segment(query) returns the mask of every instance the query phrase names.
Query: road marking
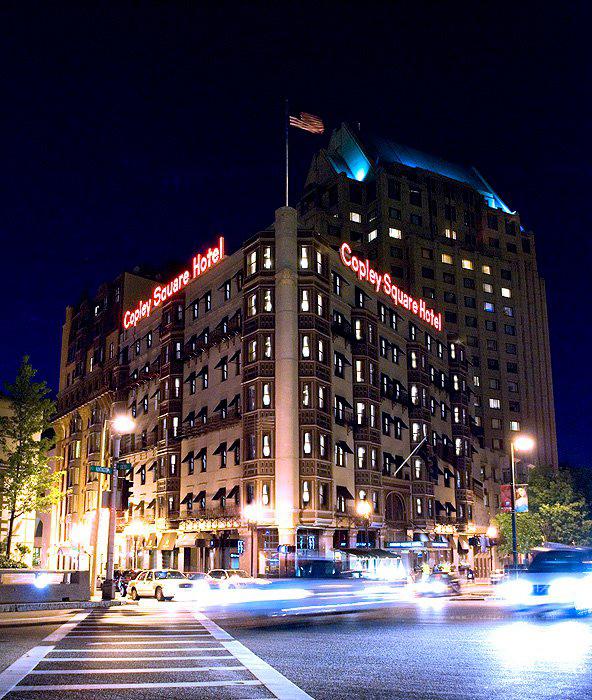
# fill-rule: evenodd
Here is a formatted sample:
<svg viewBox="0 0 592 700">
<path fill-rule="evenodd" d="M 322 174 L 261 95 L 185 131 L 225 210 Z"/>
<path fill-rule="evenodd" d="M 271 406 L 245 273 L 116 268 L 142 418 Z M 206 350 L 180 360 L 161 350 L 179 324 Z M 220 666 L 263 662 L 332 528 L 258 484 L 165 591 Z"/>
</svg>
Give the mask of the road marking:
<svg viewBox="0 0 592 700">
<path fill-rule="evenodd" d="M 226 655 L 214 656 L 210 655 L 170 656 L 145 656 L 139 657 L 135 655 L 128 657 L 122 657 L 118 656 L 110 657 L 87 658 L 78 656 L 72 657 L 50 657 L 48 656 L 43 659 L 43 663 L 52 662 L 78 662 L 82 661 L 87 662 L 120 661 L 145 661 L 198 660 L 229 660 L 235 658 L 231 655 Z M 211 650 L 224 652 L 226 650 L 222 648 L 216 648 L 212 647 Z"/>
<path fill-rule="evenodd" d="M 115 653 L 128 654 L 135 654 L 139 651 L 150 654 L 153 650 L 156 653 L 165 652 L 176 653 L 190 651 L 224 651 L 223 646 L 201 646 L 199 647 L 188 647 L 165 649 L 120 649 L 90 649 L 86 647 L 82 648 L 64 648 L 56 649 L 49 653 L 68 653 L 85 652 L 91 654 L 111 654 Z"/>
<path fill-rule="evenodd" d="M 170 682 L 132 683 L 79 684 L 55 685 L 20 685 L 13 688 L 11 692 L 37 692 L 42 691 L 49 692 L 110 690 L 155 689 L 180 688 L 178 689 L 193 688 L 218 687 L 243 686 L 259 686 L 264 684 L 258 680 L 223 680 L 221 681 Z"/>
<path fill-rule="evenodd" d="M 141 634 L 129 633 L 125 633 L 126 638 L 154 639 L 156 637 L 159 639 L 174 638 L 178 638 L 180 634 L 165 634 L 157 632 L 150 634 Z M 122 635 L 120 634 L 89 634 L 87 635 L 71 634 L 67 637 L 70 639 L 88 639 L 92 638 L 97 639 L 120 639 Z M 195 633 L 191 633 L 181 634 L 182 638 L 186 639 L 195 638 L 203 638 L 209 636 L 207 632 L 197 632 Z"/>
<path fill-rule="evenodd" d="M 33 670 L 44 657 L 55 648 L 52 644 L 42 644 L 45 642 L 55 642 L 60 641 L 82 620 L 88 616 L 91 612 L 82 612 L 73 616 L 69 622 L 65 623 L 52 633 L 43 639 L 41 644 L 32 648 L 6 669 L 0 675 L 0 698 L 4 697 L 15 688 L 18 683 Z"/>
<path fill-rule="evenodd" d="M 176 641 L 168 640 L 146 641 L 125 641 L 103 642 L 89 642 L 89 645 L 96 646 L 102 645 L 105 646 L 132 645 L 151 645 L 170 644 L 168 645 L 177 644 L 189 644 L 200 643 L 195 639 L 191 639 L 187 640 L 174 640 Z M 203 643 L 206 644 L 209 640 L 204 639 Z"/>
<path fill-rule="evenodd" d="M 76 674 L 80 675 L 113 674 L 148 673 L 161 673 L 165 670 L 167 673 L 190 672 L 223 671 L 247 671 L 246 667 L 242 666 L 216 666 L 170 667 L 140 668 L 120 668 L 98 669 L 49 669 L 33 670 L 28 673 L 31 675 L 41 675 L 45 674 L 52 675 L 72 675 Z M 230 659 L 235 657 L 226 657 Z"/>
<path fill-rule="evenodd" d="M 306 693 L 275 669 L 238 641 L 234 639 L 214 622 L 201 613 L 194 613 L 194 615 L 215 638 L 221 640 L 221 644 L 276 696 L 280 700 L 313 700 L 311 696 Z"/>
</svg>

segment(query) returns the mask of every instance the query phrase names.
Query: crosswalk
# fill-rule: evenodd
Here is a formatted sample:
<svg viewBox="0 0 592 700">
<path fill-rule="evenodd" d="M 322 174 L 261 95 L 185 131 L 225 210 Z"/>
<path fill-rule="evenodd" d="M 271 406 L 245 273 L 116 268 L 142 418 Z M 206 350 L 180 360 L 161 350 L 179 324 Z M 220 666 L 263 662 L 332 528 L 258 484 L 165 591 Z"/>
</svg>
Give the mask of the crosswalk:
<svg viewBox="0 0 592 700">
<path fill-rule="evenodd" d="M 139 607 L 134 606 L 79 613 L 0 674 L 0 697 L 12 700 L 54 700 L 71 697 L 76 700 L 111 700 L 115 698 L 150 698 L 183 700 L 193 698 L 204 700 L 256 700 L 263 698 L 278 698 L 282 700 L 310 700 L 310 696 L 201 613 L 172 603 Z"/>
</svg>

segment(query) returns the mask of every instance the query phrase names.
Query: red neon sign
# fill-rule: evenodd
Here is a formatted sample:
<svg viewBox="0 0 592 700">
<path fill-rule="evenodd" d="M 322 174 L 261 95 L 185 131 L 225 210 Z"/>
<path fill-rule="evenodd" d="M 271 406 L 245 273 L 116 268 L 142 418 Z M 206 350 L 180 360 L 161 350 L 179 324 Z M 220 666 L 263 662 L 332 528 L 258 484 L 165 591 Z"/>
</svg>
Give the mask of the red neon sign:
<svg viewBox="0 0 592 700">
<path fill-rule="evenodd" d="M 126 330 L 136 325 L 151 314 L 153 310 L 168 300 L 190 283 L 194 279 L 200 276 L 217 264 L 224 258 L 224 238 L 220 237 L 217 246 L 208 249 L 206 253 L 194 256 L 190 268 L 183 271 L 165 285 L 157 285 L 154 289 L 151 297 L 147 300 L 140 300 L 136 308 L 130 310 L 126 310 L 123 316 L 123 326 Z"/>
<path fill-rule="evenodd" d="M 393 281 L 389 273 L 379 273 L 371 267 L 368 259 L 363 260 L 352 254 L 352 250 L 349 244 L 345 242 L 340 246 L 340 255 L 342 263 L 356 273 L 359 280 L 364 281 L 371 285 L 377 293 L 381 291 L 392 300 L 395 305 L 401 306 L 414 314 L 437 330 L 442 331 L 442 313 L 436 313 L 433 309 L 428 307 L 423 299 L 415 299 L 400 289 Z"/>
</svg>

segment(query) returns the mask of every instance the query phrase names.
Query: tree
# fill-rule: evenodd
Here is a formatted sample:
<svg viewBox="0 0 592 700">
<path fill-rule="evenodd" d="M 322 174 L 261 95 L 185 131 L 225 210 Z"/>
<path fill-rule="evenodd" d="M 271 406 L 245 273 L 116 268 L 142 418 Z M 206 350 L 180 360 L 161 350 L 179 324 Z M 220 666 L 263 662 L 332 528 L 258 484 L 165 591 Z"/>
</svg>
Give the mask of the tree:
<svg viewBox="0 0 592 700">
<path fill-rule="evenodd" d="M 577 488 L 572 474 L 569 470 L 561 469 L 557 472 L 547 467 L 536 467 L 530 474 L 528 487 L 529 501 L 529 508 L 532 513 L 538 516 L 545 541 L 555 542 L 568 545 L 586 545 L 592 543 L 592 524 L 589 507 L 582 492 Z"/>
<path fill-rule="evenodd" d="M 10 406 L 10 415 L 0 418 L 0 449 L 5 459 L 0 472 L 0 496 L 2 500 L 2 508 L 8 512 L 8 523 L 5 550 L 6 557 L 10 559 L 15 523 L 16 519 L 27 512 L 48 510 L 58 499 L 61 472 L 52 472 L 48 462 L 48 452 L 52 442 L 42 435 L 50 426 L 49 422 L 54 410 L 54 402 L 47 398 L 50 391 L 45 382 L 34 382 L 37 371 L 30 365 L 28 356 L 24 356 L 14 383 L 5 386 Z"/>
<path fill-rule="evenodd" d="M 530 512 L 516 514 L 517 544 L 517 552 L 526 556 L 533 548 L 541 545 L 544 540 L 544 536 L 539 516 Z M 511 513 L 500 513 L 496 516 L 495 520 L 499 533 L 499 540 L 498 547 L 502 555 L 512 555 L 512 522 Z"/>
</svg>

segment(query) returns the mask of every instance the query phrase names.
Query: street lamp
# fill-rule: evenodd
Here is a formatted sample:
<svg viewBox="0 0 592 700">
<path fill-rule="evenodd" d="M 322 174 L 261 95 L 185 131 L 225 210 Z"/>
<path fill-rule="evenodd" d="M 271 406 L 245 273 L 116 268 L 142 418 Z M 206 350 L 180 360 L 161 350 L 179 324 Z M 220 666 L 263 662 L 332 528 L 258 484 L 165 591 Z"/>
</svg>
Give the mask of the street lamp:
<svg viewBox="0 0 592 700">
<path fill-rule="evenodd" d="M 369 549 L 369 524 L 370 516 L 372 508 L 369 502 L 364 498 L 358 501 L 356 508 L 358 515 L 364 520 L 365 526 L 365 546 Z"/>
<path fill-rule="evenodd" d="M 516 512 L 515 501 L 515 491 L 516 487 L 515 478 L 515 452 L 529 452 L 533 450 L 535 446 L 535 442 L 532 437 L 523 434 L 515 437 L 511 442 L 511 498 L 512 544 L 513 562 L 514 570 L 516 571 L 518 563 L 517 538 Z"/>
<path fill-rule="evenodd" d="M 257 574 L 255 570 L 255 560 L 254 558 L 256 543 L 257 524 L 261 516 L 261 511 L 258 505 L 254 504 L 246 504 L 243 510 L 243 516 L 249 525 L 251 538 L 250 549 L 250 571 L 251 577 L 255 578 Z"/>
<path fill-rule="evenodd" d="M 132 432 L 135 426 L 135 422 L 128 416 L 124 414 L 118 414 L 111 419 L 112 446 L 111 485 L 109 523 L 106 568 L 106 575 L 102 591 L 102 600 L 113 600 L 115 596 L 114 575 L 114 553 L 116 529 L 116 507 L 118 484 L 118 478 L 117 461 L 119 458 L 121 438 L 122 434 L 127 434 Z"/>
</svg>

